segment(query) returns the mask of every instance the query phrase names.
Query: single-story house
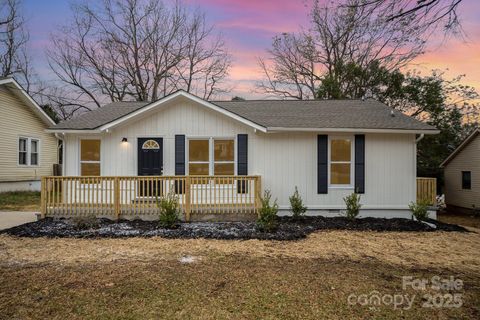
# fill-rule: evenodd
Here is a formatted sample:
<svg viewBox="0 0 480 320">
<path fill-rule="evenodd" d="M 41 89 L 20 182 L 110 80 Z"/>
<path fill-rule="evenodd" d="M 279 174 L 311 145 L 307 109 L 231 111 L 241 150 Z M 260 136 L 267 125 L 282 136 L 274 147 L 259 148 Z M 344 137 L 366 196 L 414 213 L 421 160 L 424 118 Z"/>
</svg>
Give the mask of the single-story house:
<svg viewBox="0 0 480 320">
<path fill-rule="evenodd" d="M 441 165 L 444 169 L 445 183 L 445 202 L 449 211 L 456 212 L 466 212 L 480 209 L 480 129 L 478 127 L 445 159 Z"/>
<path fill-rule="evenodd" d="M 52 175 L 53 166 L 57 161 L 58 151 L 58 141 L 53 133 L 49 133 L 44 130 L 56 124 L 13 78 L 0 78 L 0 192 L 13 191 L 40 190 L 40 177 Z"/>
<path fill-rule="evenodd" d="M 53 200 L 44 205 L 46 213 L 69 214 L 73 211 L 85 212 L 89 202 L 100 203 L 107 207 L 107 216 L 114 211 L 121 216 L 136 215 L 149 206 L 148 198 L 174 188 L 186 212 L 198 210 L 219 212 L 231 210 L 233 205 L 240 203 L 243 209 L 259 207 L 258 195 L 267 188 L 276 197 L 281 213 L 289 210 L 289 198 L 297 187 L 310 213 L 338 216 L 345 207 L 343 198 L 355 191 L 361 194 L 362 216 L 392 217 L 411 217 L 408 204 L 416 201 L 416 142 L 425 134 L 437 134 L 436 129 L 374 100 L 315 100 L 307 101 L 285 100 L 207 101 L 183 91 L 179 91 L 154 102 L 115 102 L 51 127 L 48 131 L 60 134 L 64 141 L 64 172 L 72 181 L 62 180 L 71 191 L 64 194 L 64 200 Z M 85 185 L 91 186 L 91 190 L 81 196 Z M 60 204 L 50 212 L 55 201 Z"/>
</svg>

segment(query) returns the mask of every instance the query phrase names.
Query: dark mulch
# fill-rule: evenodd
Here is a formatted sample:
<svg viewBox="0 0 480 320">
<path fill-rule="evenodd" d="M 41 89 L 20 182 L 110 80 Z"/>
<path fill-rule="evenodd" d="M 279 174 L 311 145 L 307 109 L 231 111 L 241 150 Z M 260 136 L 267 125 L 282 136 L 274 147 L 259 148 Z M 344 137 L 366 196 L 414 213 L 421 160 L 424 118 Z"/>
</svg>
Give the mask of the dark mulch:
<svg viewBox="0 0 480 320">
<path fill-rule="evenodd" d="M 317 216 L 313 217 L 306 217 L 296 220 L 291 217 L 280 217 L 277 232 L 268 233 L 259 231 L 256 227 L 255 222 L 204 222 L 180 223 L 176 229 L 167 229 L 159 227 L 158 222 L 137 220 L 123 220 L 116 222 L 106 219 L 99 219 L 92 225 L 81 225 L 69 219 L 60 219 L 56 220 L 49 218 L 15 227 L 0 232 L 21 237 L 63 237 L 86 238 L 106 237 L 113 238 L 136 237 L 149 237 L 158 236 L 166 238 L 201 238 L 224 239 L 255 239 L 288 240 L 300 239 L 317 230 L 342 230 L 375 231 L 451 231 L 468 232 L 465 228 L 459 226 L 431 220 L 429 222 L 435 224 L 438 228 L 433 228 L 421 222 L 398 218 L 394 219 L 366 218 L 351 220 L 344 217 L 328 217 Z"/>
</svg>

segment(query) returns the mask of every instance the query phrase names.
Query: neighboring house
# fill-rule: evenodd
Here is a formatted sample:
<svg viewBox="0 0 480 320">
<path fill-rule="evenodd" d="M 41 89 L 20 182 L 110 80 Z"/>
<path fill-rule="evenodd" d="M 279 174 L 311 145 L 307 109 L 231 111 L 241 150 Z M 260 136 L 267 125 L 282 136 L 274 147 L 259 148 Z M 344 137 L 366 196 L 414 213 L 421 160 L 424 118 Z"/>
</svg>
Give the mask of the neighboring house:
<svg viewBox="0 0 480 320">
<path fill-rule="evenodd" d="M 355 191 L 362 194 L 362 216 L 410 217 L 408 205 L 416 200 L 416 149 L 417 135 L 439 133 L 436 129 L 373 100 L 331 100 L 299 101 L 287 100 L 227 101 L 207 102 L 182 90 L 151 103 L 135 102 L 115 102 L 52 127 L 49 131 L 61 134 L 64 141 L 64 164 L 65 176 L 138 176 L 161 175 L 169 176 L 208 175 L 212 176 L 251 175 L 260 176 L 262 188 L 270 190 L 282 210 L 289 210 L 289 198 L 296 185 L 309 211 L 328 215 L 338 215 L 345 206 L 343 198 Z M 123 204 L 126 208 L 147 192 L 140 186 L 127 186 L 121 183 L 117 195 L 95 195 L 95 189 L 86 196 L 106 202 L 113 197 L 124 197 L 124 192 L 129 194 Z M 190 201 L 211 184 L 205 181 L 197 183 L 197 194 L 192 191 Z M 81 186 L 94 185 L 101 189 L 106 187 L 94 179 L 84 181 Z M 64 201 L 76 202 L 69 195 Z"/>
<path fill-rule="evenodd" d="M 477 128 L 453 151 L 441 165 L 444 169 L 445 183 L 445 202 L 449 210 L 454 211 L 467 211 L 480 208 L 480 129 Z"/>
<path fill-rule="evenodd" d="M 57 153 L 58 141 L 54 134 L 44 131 L 55 124 L 54 122 L 41 108 L 23 89 L 13 78 L 0 78 L 0 85 L 0 192 L 23 190 L 40 190 L 40 177 L 52 175 L 53 164 L 57 163 Z"/>
</svg>

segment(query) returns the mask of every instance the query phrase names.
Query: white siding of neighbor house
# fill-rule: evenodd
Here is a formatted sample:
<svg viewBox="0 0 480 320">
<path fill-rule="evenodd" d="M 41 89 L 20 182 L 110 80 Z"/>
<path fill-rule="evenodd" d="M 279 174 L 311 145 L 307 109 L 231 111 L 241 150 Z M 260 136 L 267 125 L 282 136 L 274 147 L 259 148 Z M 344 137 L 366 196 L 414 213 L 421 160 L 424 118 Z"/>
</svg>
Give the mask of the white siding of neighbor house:
<svg viewBox="0 0 480 320">
<path fill-rule="evenodd" d="M 164 145 L 164 175 L 174 175 L 174 135 L 184 133 L 187 137 L 230 137 L 235 138 L 237 134 L 248 133 L 248 175 L 261 175 L 263 187 L 272 191 L 281 208 L 289 208 L 289 197 L 297 186 L 307 206 L 311 209 L 344 209 L 343 197 L 351 193 L 354 189 L 330 189 L 328 194 L 317 194 L 317 133 L 266 133 L 256 132 L 251 128 L 214 111 L 209 110 L 192 102 L 178 102 L 173 105 L 151 112 L 140 119 L 112 129 L 110 133 L 99 135 L 66 134 L 66 175 L 79 175 L 79 139 L 98 137 L 102 138 L 101 151 L 101 174 L 107 176 L 133 176 L 137 174 L 137 137 L 163 137 Z M 415 200 L 415 180 L 416 172 L 415 153 L 415 136 L 411 134 L 366 134 L 366 166 L 365 170 L 366 192 L 361 198 L 365 209 L 407 209 L 410 202 Z M 128 143 L 121 143 L 123 137 L 128 138 Z"/>
<path fill-rule="evenodd" d="M 35 114 L 31 108 L 24 103 L 9 89 L 2 85 L 0 88 L 0 182 L 7 183 L 7 182 L 30 181 L 39 180 L 41 176 L 52 175 L 53 164 L 57 162 L 57 140 L 53 133 L 46 133 L 45 130 L 48 126 Z M 20 137 L 27 137 L 39 139 L 40 143 L 39 166 L 23 166 L 18 164 L 18 141 Z M 12 184 L 0 190 L 7 190 L 28 189 L 32 187 L 30 184 L 23 186 L 20 184 Z"/>
<path fill-rule="evenodd" d="M 480 208 L 480 135 L 478 135 L 467 145 L 446 165 L 444 170 L 445 178 L 445 204 L 471 209 L 474 204 L 476 208 Z M 471 171 L 471 189 L 462 189 L 462 171 Z"/>
</svg>

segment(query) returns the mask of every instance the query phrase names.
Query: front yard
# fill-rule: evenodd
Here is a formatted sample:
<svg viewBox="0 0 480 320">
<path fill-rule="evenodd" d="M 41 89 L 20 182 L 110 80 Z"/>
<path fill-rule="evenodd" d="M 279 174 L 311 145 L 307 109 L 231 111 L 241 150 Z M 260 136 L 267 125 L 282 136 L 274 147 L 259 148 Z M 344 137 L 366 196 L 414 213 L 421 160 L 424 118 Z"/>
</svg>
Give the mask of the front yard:
<svg viewBox="0 0 480 320">
<path fill-rule="evenodd" d="M 295 241 L 172 239 L 152 238 L 102 239 L 18 238 L 0 234 L 0 318 L 65 319 L 155 319 L 159 318 L 176 319 L 299 319 L 343 319 L 374 318 L 398 319 L 457 318 L 471 319 L 480 317 L 480 255 L 480 237 L 479 233 L 441 232 L 379 232 L 357 231 L 320 231 L 309 235 L 306 239 Z M 461 279 L 464 284 L 461 289 L 450 291 L 402 289 L 402 275 L 430 279 L 434 276 Z M 390 304 L 348 305 L 349 298 L 373 293 L 383 296 L 406 295 L 415 299 L 410 309 L 406 302 L 395 307 Z M 437 307 L 424 307 L 426 293 L 440 298 L 451 293 L 461 294 L 463 306 L 459 308 Z"/>
</svg>

